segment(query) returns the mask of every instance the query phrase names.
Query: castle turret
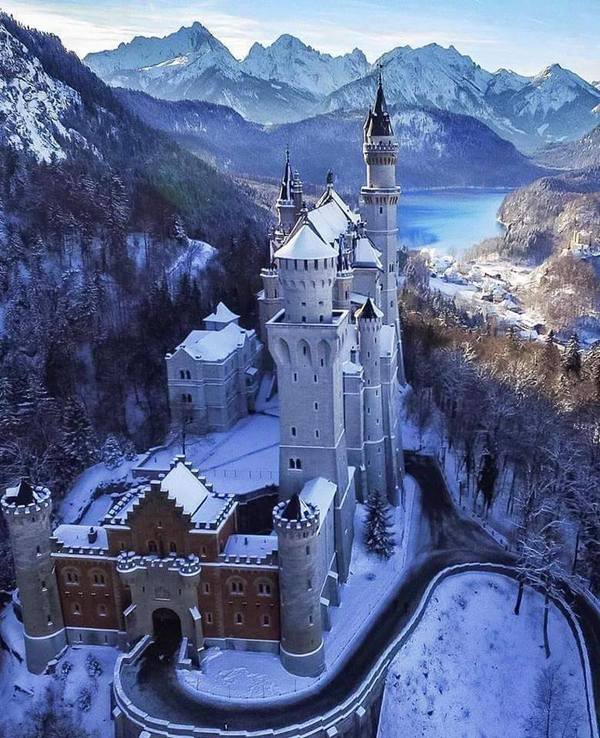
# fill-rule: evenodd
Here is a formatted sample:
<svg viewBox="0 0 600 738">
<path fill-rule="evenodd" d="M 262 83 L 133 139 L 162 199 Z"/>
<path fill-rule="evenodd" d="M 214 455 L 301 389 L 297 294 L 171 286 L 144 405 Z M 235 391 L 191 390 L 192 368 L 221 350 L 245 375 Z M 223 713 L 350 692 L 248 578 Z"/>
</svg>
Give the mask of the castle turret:
<svg viewBox="0 0 600 738">
<path fill-rule="evenodd" d="M 51 520 L 52 504 L 50 491 L 42 486 L 33 487 L 26 479 L 22 479 L 17 487 L 7 489 L 1 501 L 2 509 L 8 527 L 14 561 L 17 584 L 22 611 L 27 668 L 34 673 L 41 673 L 48 662 L 57 655 L 66 644 L 66 635 L 51 551 Z"/>
<path fill-rule="evenodd" d="M 286 155 L 284 171 L 280 187 L 279 196 L 276 203 L 276 207 L 278 214 L 278 230 L 286 235 L 290 233 L 297 219 L 297 208 L 294 200 L 295 194 L 292 190 L 293 180 L 289 151 L 290 150 L 286 150 Z M 300 191 L 302 189 L 300 184 Z"/>
<path fill-rule="evenodd" d="M 382 320 L 383 314 L 369 297 L 366 302 L 356 313 L 359 336 L 359 346 L 360 362 L 364 371 L 364 441 L 367 483 L 367 493 L 376 492 L 381 496 L 387 496 L 386 462 L 383 411 L 383 398 L 381 382 L 380 348 Z"/>
<path fill-rule="evenodd" d="M 295 493 L 289 500 L 278 503 L 273 512 L 273 522 L 278 541 L 280 604 L 280 626 L 281 630 L 280 657 L 283 665 L 288 671 L 301 676 L 316 676 L 324 669 L 324 660 L 320 597 L 318 582 L 318 560 L 319 550 L 317 538 L 319 529 L 319 511 L 314 505 L 306 503 Z"/>
<path fill-rule="evenodd" d="M 354 501 L 354 485 L 349 476 L 345 436 L 342 363 L 349 318 L 348 310 L 333 310 L 333 287 L 337 271 L 338 252 L 319 236 L 304 212 L 289 238 L 275 255 L 284 305 L 284 309 L 267 324 L 269 349 L 277 366 L 281 430 L 279 490 L 281 499 L 288 499 L 303 488 L 304 484 L 318 474 L 333 482 L 337 488 L 335 500 L 337 561 L 340 578 L 343 582 L 348 574 L 352 541 Z"/>
<path fill-rule="evenodd" d="M 375 104 L 369 111 L 364 127 L 363 154 L 366 166 L 367 182 L 361 189 L 368 235 L 382 255 L 382 280 L 381 307 L 383 311 L 383 324 L 395 326 L 399 349 L 401 345 L 397 295 L 397 241 L 398 237 L 397 212 L 400 190 L 396 183 L 396 169 L 398 146 L 387 109 L 382 80 L 380 73 L 378 83 Z M 399 351 L 399 372 L 403 381 L 403 362 Z"/>
</svg>

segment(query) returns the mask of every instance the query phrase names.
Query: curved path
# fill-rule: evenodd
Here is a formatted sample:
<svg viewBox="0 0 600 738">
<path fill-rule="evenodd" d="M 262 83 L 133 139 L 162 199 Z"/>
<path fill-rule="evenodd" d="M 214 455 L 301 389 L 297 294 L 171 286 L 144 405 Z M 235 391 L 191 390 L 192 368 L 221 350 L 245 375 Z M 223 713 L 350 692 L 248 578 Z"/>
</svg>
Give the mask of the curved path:
<svg viewBox="0 0 600 738">
<path fill-rule="evenodd" d="M 415 561 L 409 569 L 395 596 L 373 622 L 367 635 L 342 657 L 329 681 L 323 681 L 317 694 L 291 696 L 283 709 L 281 704 L 216 706 L 213 702 L 204 702 L 201 693 L 193 697 L 180 686 L 170 664 L 157 660 L 150 648 L 138 662 L 122 667 L 121 684 L 128 698 L 142 710 L 167 722 L 219 729 L 226 724 L 230 730 L 247 730 L 282 727 L 297 724 L 333 709 L 357 689 L 387 646 L 395 640 L 404 628 L 433 577 L 444 568 L 459 563 L 482 562 L 509 564 L 513 562 L 512 556 L 504 551 L 475 523 L 462 517 L 457 513 L 437 464 L 429 457 L 406 454 L 407 472 L 415 478 L 422 491 L 422 516 L 420 529 L 417 533 L 419 542 Z M 598 615 L 583 597 L 574 597 L 570 603 L 580 619 L 588 645 L 590 661 L 594 667 L 594 690 L 598 699 L 600 652 Z"/>
</svg>

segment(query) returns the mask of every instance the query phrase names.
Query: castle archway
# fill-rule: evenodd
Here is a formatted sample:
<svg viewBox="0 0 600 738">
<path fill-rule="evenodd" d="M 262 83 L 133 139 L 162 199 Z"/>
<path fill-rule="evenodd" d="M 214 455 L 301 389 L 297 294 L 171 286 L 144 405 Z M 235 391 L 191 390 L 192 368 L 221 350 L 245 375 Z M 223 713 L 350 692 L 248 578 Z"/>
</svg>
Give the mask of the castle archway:
<svg viewBox="0 0 600 738">
<path fill-rule="evenodd" d="M 172 610 L 168 608 L 158 608 L 152 613 L 153 635 L 155 640 L 161 651 L 165 652 L 173 650 L 178 646 L 182 638 L 182 632 L 181 621 L 178 615 Z"/>
</svg>

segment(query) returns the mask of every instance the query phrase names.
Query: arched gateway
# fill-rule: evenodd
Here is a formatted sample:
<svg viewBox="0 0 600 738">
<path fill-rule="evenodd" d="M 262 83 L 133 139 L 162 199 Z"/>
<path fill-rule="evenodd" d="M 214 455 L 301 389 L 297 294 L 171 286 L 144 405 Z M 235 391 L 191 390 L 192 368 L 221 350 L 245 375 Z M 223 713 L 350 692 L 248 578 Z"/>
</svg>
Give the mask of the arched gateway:
<svg viewBox="0 0 600 738">
<path fill-rule="evenodd" d="M 152 613 L 153 636 L 158 645 L 163 649 L 170 648 L 176 648 L 182 640 L 182 630 L 180 617 L 172 610 L 168 608 L 158 608 Z"/>
</svg>

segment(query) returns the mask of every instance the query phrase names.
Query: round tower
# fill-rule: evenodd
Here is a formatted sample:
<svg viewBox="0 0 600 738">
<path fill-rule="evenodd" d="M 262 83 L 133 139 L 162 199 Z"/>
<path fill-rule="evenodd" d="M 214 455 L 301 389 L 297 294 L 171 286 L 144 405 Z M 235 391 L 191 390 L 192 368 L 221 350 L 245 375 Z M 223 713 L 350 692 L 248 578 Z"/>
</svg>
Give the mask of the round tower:
<svg viewBox="0 0 600 738">
<path fill-rule="evenodd" d="M 297 493 L 288 500 L 280 503 L 273 510 L 273 525 L 278 538 L 281 637 L 280 648 L 280 660 L 287 670 L 300 676 L 317 676 L 324 668 L 324 647 L 322 635 L 319 571 L 319 544 L 318 537 L 320 516 L 318 508 L 303 501 Z"/>
<path fill-rule="evenodd" d="M 333 306 L 333 284 L 336 276 L 337 254 L 333 247 L 325 243 L 313 228 L 308 219 L 307 211 L 303 210 L 300 223 L 296 226 L 288 241 L 274 254 L 278 267 L 279 278 L 283 293 L 285 312 L 285 322 L 290 323 L 331 323 Z"/>
<path fill-rule="evenodd" d="M 268 344 L 268 337 L 266 327 L 266 323 L 273 318 L 276 313 L 282 308 L 283 302 L 280 293 L 279 278 L 277 269 L 271 267 L 262 269 L 260 274 L 263 287 L 263 293 L 259 299 L 259 316 L 260 338 L 265 346 Z"/>
<path fill-rule="evenodd" d="M 50 490 L 41 486 L 33 487 L 27 479 L 22 479 L 17 487 L 7 489 L 1 501 L 2 510 L 8 527 L 22 612 L 27 665 L 29 670 L 41 674 L 49 660 L 55 657 L 66 644 L 66 635 L 53 562 L 51 556 L 51 521 L 52 503 Z"/>
<path fill-rule="evenodd" d="M 357 311 L 356 316 L 359 334 L 359 355 L 364 374 L 364 440 L 368 493 L 375 491 L 382 496 L 386 496 L 387 492 L 384 424 L 383 419 L 383 399 L 381 383 L 380 347 L 383 314 L 369 297 L 363 306 Z"/>
</svg>

